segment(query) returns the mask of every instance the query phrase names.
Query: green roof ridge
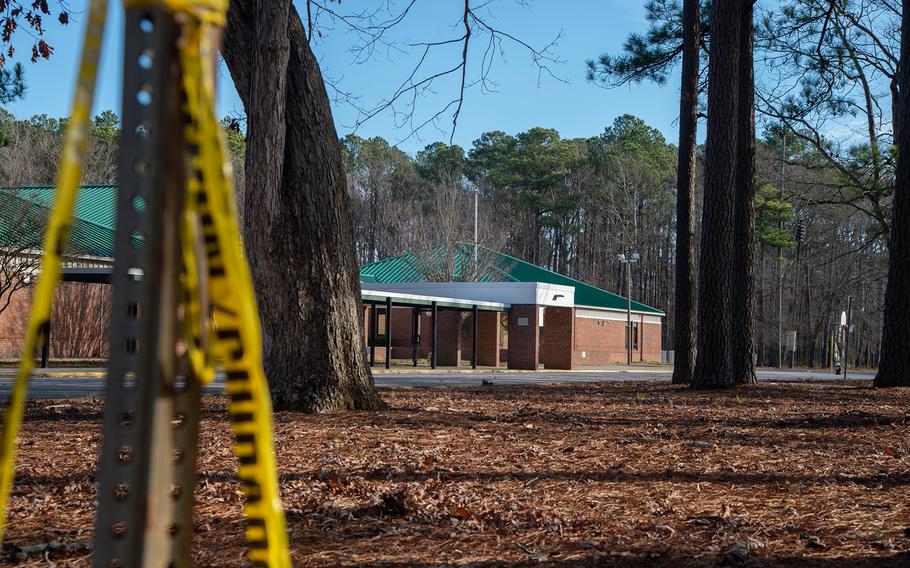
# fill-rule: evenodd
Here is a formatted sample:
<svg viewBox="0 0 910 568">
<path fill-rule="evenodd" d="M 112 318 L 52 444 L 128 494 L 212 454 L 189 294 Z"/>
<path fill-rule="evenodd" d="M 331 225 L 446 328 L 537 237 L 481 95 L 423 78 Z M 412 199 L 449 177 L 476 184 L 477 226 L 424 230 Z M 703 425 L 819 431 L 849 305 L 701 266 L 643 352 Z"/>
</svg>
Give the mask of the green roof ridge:
<svg viewBox="0 0 910 568">
<path fill-rule="evenodd" d="M 561 285 L 570 285 L 576 287 L 575 300 L 576 306 L 586 306 L 616 310 L 626 310 L 627 298 L 581 281 L 501 252 L 494 251 L 482 245 L 477 245 L 478 249 L 494 256 L 490 268 L 499 272 L 509 280 L 516 282 L 528 282 L 535 281 Z M 361 267 L 362 280 L 366 283 L 368 279 L 378 283 L 390 283 L 407 282 L 406 278 L 415 278 L 425 279 L 411 263 L 414 256 L 411 252 L 382 259 Z M 637 312 L 665 315 L 664 311 L 633 300 L 632 309 Z M 456 254 L 460 257 L 469 254 L 475 245 L 471 243 L 460 242 L 455 244 Z M 455 261 L 457 270 L 463 259 L 459 258 Z M 516 270 L 527 273 L 523 276 L 515 274 Z M 392 274 L 383 274 L 386 270 Z M 490 281 L 487 276 L 483 281 Z"/>
</svg>

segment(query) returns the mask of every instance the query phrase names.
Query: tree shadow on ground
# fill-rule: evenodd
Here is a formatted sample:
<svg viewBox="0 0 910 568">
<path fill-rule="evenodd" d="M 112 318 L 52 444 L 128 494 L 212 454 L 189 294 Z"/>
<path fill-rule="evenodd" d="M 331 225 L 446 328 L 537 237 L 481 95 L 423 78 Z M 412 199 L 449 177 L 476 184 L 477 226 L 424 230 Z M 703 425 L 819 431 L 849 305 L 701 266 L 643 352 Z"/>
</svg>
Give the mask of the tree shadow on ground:
<svg viewBox="0 0 910 568">
<path fill-rule="evenodd" d="M 780 558 L 753 557 L 743 560 L 697 557 L 687 555 L 655 557 L 650 554 L 643 554 L 639 557 L 624 555 L 606 555 L 593 555 L 589 558 L 575 558 L 567 560 L 489 561 L 488 562 L 412 564 L 398 562 L 380 563 L 357 563 L 358 568 L 387 568 L 407 566 L 419 566 L 429 568 L 572 568 L 580 567 L 655 568 L 742 566 L 752 568 L 905 568 L 910 564 L 910 556 L 905 554 L 888 557 L 866 556 L 832 559 L 816 559 L 796 556 Z"/>
</svg>

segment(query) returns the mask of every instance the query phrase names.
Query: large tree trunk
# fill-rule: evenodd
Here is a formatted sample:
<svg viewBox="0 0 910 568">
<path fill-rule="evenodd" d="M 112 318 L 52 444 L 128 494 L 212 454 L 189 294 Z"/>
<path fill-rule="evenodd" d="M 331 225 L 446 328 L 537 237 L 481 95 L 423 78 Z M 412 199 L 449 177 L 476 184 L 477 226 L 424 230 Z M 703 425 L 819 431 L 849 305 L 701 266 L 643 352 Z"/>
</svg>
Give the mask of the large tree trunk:
<svg viewBox="0 0 910 568">
<path fill-rule="evenodd" d="M 246 157 L 246 178 L 244 235 L 262 322 L 264 361 L 275 407 L 315 412 L 345 409 L 374 409 L 382 406 L 364 359 L 360 323 L 361 304 L 350 207 L 340 149 L 323 80 L 295 8 L 286 2 L 276 3 L 235 0 L 230 5 L 223 54 L 248 116 L 248 149 Z"/>
<path fill-rule="evenodd" d="M 694 241 L 695 233 L 696 143 L 699 63 L 699 37 L 700 33 L 699 0 L 684 0 L 682 21 L 683 31 L 683 51 L 680 99 L 678 167 L 677 178 L 676 275 L 675 286 L 674 356 L 672 384 L 687 384 L 691 382 L 695 365 L 696 294 Z"/>
<path fill-rule="evenodd" d="M 910 113 L 910 0 L 903 0 L 901 35 L 901 48 L 898 75 L 898 98 L 896 123 L 898 154 L 889 248 L 889 261 L 888 282 L 885 296 L 883 329 L 880 366 L 874 382 L 876 387 L 910 386 L 910 326 L 905 322 L 910 311 L 910 129 L 906 126 Z"/>
<path fill-rule="evenodd" d="M 732 267 L 733 237 L 734 188 L 736 171 L 738 130 L 737 126 L 740 35 L 742 4 L 740 0 L 713 3 L 711 14 L 711 32 L 704 198 L 699 280 L 697 348 L 696 365 L 692 383 L 692 388 L 722 388 L 734 386 L 730 352 L 730 316 L 729 311 L 731 294 L 730 271 Z"/>
<path fill-rule="evenodd" d="M 753 0 L 743 0 L 740 33 L 737 128 L 738 132 L 734 206 L 733 265 L 731 275 L 731 350 L 733 381 L 738 384 L 752 384 L 756 382 L 754 362 L 754 291 L 755 187 L 755 128 L 753 50 Z"/>
</svg>

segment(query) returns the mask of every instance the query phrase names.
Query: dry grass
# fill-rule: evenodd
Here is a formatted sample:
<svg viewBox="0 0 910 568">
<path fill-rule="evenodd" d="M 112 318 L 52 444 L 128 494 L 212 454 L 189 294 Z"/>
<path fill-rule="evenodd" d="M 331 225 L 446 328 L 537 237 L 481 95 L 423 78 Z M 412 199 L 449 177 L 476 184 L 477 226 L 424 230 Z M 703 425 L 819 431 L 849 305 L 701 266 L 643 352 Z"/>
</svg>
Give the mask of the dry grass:
<svg viewBox="0 0 910 568">
<path fill-rule="evenodd" d="M 276 419 L 277 445 L 295 565 L 588 566 L 910 566 L 910 391 L 875 391 L 865 385 L 809 384 L 763 384 L 727 393 L 697 393 L 660 383 L 610 384 L 383 391 L 391 411 L 313 416 L 282 412 Z M 97 402 L 32 402 L 22 436 L 4 564 L 89 566 L 100 406 Z M 209 398 L 203 427 L 197 498 L 195 566 L 244 566 L 240 492 L 235 479 L 228 422 L 220 398 Z"/>
</svg>

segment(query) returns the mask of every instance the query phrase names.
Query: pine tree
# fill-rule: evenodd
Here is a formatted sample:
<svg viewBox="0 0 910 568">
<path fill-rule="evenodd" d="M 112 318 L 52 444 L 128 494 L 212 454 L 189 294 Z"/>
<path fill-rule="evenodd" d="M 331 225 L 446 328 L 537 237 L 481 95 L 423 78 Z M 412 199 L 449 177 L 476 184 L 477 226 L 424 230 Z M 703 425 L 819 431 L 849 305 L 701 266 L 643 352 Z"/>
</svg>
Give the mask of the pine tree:
<svg viewBox="0 0 910 568">
<path fill-rule="evenodd" d="M 709 69 L 708 106 L 703 223 L 701 241 L 696 368 L 691 385 L 695 388 L 726 388 L 734 385 L 731 352 L 731 336 L 730 309 L 734 214 L 739 130 L 737 125 L 739 114 L 740 49 L 743 2 L 738 0 L 714 4 L 711 15 L 712 36 Z"/>
<path fill-rule="evenodd" d="M 897 167 L 889 245 L 889 261 L 888 282 L 885 297 L 881 363 L 873 384 L 878 387 L 910 386 L 910 328 L 905 319 L 910 310 L 910 129 L 907 125 L 910 114 L 910 0 L 904 0 L 901 22 L 901 44 L 898 77 L 898 89 L 896 106 L 897 116 L 895 123 L 897 154 Z"/>
</svg>

